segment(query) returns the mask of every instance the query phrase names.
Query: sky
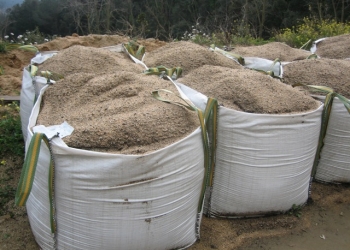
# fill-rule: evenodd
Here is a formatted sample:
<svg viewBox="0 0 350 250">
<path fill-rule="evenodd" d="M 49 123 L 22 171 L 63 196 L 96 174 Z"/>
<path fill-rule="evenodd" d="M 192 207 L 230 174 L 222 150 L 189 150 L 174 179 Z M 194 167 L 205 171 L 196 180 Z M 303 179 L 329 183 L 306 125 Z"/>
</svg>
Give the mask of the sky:
<svg viewBox="0 0 350 250">
<path fill-rule="evenodd" d="M 20 4 L 25 0 L 0 0 L 0 8 L 2 9 L 6 9 L 11 7 L 16 4 Z"/>
</svg>

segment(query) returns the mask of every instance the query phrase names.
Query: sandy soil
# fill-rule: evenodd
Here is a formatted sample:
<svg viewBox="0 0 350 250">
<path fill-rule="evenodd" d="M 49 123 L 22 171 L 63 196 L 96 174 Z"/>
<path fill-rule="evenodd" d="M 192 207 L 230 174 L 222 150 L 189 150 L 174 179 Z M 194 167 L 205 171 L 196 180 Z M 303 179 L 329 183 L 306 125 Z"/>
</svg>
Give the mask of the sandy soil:
<svg viewBox="0 0 350 250">
<path fill-rule="evenodd" d="M 233 220 L 216 219 L 203 217 L 201 228 L 201 240 L 188 249 L 234 249 L 239 250 L 274 249 L 278 250 L 291 249 L 306 250 L 317 249 L 322 250 L 331 249 L 348 250 L 350 245 L 350 240 L 348 236 L 350 232 L 350 186 L 325 184 L 314 182 L 312 186 L 311 195 L 307 205 L 292 214 L 275 215 L 266 217 L 237 219 Z M 14 201 L 12 200 L 2 209 L 7 212 L 0 216 L 0 249 L 27 250 L 39 249 L 32 234 L 25 209 L 14 206 Z M 7 54 L 0 54 L 0 61 L 5 70 L 5 74 L 0 77 L 0 95 L 19 95 L 23 67 L 28 64 L 32 54 L 19 51 L 13 51 Z M 72 36 L 41 45 L 42 50 L 59 50 L 76 45 L 99 47 L 114 45 L 127 40 L 127 38 L 121 37 L 91 36 L 87 38 L 83 37 Z M 4 159 L 7 165 L 0 165 L 1 185 L 9 185 L 16 188 L 20 174 L 23 159 L 17 157 L 9 156 Z M 153 39 L 143 42 L 148 44 L 149 52 L 166 44 Z M 294 216 L 301 212 L 300 217 Z M 276 59 L 274 54 L 270 59 Z M 277 53 L 283 54 L 283 50 Z M 6 178 L 10 175 L 14 178 Z"/>
</svg>

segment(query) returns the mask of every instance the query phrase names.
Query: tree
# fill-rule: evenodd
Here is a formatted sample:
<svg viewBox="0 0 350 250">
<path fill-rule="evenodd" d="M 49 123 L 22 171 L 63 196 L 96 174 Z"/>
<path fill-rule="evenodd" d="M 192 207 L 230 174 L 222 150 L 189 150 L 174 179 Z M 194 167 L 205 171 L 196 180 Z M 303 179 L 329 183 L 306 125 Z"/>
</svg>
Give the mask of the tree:
<svg viewBox="0 0 350 250">
<path fill-rule="evenodd" d="M 26 0 L 20 5 L 16 5 L 12 7 L 10 13 L 9 12 L 9 17 L 11 21 L 12 22 L 10 26 L 12 30 L 12 32 L 17 33 L 22 33 L 26 31 L 27 30 L 33 30 L 36 28 L 36 24 L 34 16 L 36 15 L 39 2 L 38 0 Z"/>
</svg>

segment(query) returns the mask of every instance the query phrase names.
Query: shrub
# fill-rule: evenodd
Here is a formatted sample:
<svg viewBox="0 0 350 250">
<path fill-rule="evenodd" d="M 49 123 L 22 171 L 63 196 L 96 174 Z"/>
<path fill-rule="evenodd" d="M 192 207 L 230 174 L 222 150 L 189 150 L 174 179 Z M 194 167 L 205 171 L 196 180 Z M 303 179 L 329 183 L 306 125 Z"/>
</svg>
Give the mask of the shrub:
<svg viewBox="0 0 350 250">
<path fill-rule="evenodd" d="M 23 137 L 21 127 L 21 123 L 19 113 L 19 108 L 18 103 L 14 102 L 7 105 L 0 105 L 0 118 L 1 116 L 0 123 L 0 158 L 5 156 L 7 154 L 11 154 L 20 156 L 24 156 L 24 150 Z"/>
<path fill-rule="evenodd" d="M 333 36 L 350 33 L 350 23 L 339 23 L 334 20 L 324 20 L 320 21 L 314 18 L 304 18 L 301 24 L 295 27 L 284 29 L 278 34 L 274 37 L 276 41 L 284 42 L 292 47 L 296 47 L 300 48 L 310 40 L 314 41 L 320 38 Z"/>
</svg>

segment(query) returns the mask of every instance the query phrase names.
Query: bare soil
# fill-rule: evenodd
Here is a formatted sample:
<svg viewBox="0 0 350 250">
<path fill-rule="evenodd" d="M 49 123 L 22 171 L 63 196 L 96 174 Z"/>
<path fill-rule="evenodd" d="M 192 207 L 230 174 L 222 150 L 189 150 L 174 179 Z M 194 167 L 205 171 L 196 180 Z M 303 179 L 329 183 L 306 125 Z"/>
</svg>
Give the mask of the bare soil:
<svg viewBox="0 0 350 250">
<path fill-rule="evenodd" d="M 332 249 L 349 250 L 350 240 L 349 236 L 350 230 L 350 185 L 333 185 L 314 182 L 312 186 L 311 195 L 307 205 L 294 213 L 255 218 L 245 218 L 232 220 L 216 219 L 203 217 L 201 228 L 201 240 L 188 249 L 249 249 L 253 250 L 260 249 L 277 249 L 281 250 L 288 249 L 317 249 L 321 250 Z M 27 250 L 39 249 L 31 232 L 25 208 L 14 206 L 14 199 L 4 205 L 6 213 L 0 216 L 0 249 Z M 0 54 L 1 65 L 5 68 L 5 74 L 0 77 L 0 95 L 12 95 L 19 94 L 21 85 L 8 80 L 11 75 L 21 82 L 23 67 L 28 64 L 32 54 L 19 51 L 13 51 L 7 54 Z M 109 41 L 107 37 L 92 39 L 93 42 L 86 42 L 85 37 L 72 36 L 67 38 L 62 38 L 62 46 L 57 40 L 40 46 L 48 50 L 59 50 L 81 44 L 87 47 L 101 47 L 114 45 L 123 41 L 124 37 L 112 39 L 110 43 L 107 42 L 100 46 L 98 41 Z M 5 165 L 0 165 L 1 186 L 6 185 L 16 188 L 19 179 L 23 158 L 10 156 L 0 159 L 6 161 Z M 166 44 L 152 39 L 149 43 L 156 49 Z M 197 69 L 202 65 L 193 58 L 195 65 L 191 70 Z M 297 73 L 306 75 L 306 70 L 301 69 Z M 166 67 L 182 66 L 171 63 Z M 65 40 L 74 41 L 79 44 L 70 43 Z M 301 212 L 301 216 L 297 218 L 297 212 Z M 317 84 L 310 80 L 309 84 Z M 350 72 L 345 67 L 343 71 Z M 311 67 L 307 71 L 315 70 Z M 215 65 L 226 67 L 228 65 Z"/>
</svg>

